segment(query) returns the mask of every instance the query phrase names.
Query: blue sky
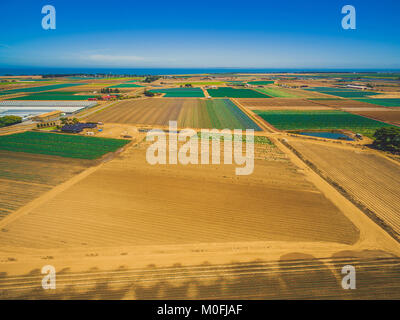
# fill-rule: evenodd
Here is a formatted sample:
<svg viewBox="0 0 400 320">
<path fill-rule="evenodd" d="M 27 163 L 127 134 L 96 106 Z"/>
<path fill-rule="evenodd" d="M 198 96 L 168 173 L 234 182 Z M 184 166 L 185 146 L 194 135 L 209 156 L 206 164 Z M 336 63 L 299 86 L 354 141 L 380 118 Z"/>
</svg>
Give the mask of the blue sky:
<svg viewBox="0 0 400 320">
<path fill-rule="evenodd" d="M 30 0 L 0 1 L 0 10 L 2 17 L 0 21 L 0 67 L 30 66 L 35 67 L 167 67 L 200 68 L 217 67 L 264 68 L 400 68 L 400 26 L 398 19 L 400 12 L 400 1 L 388 0 L 373 1 L 369 0 L 344 1 L 328 0 L 312 1 L 308 0 L 278 1 L 263 0 L 231 1 L 220 0 L 214 1 L 148 1 L 122 0 L 104 1 L 48 0 L 44 1 Z M 341 8 L 347 4 L 354 5 L 357 13 L 357 30 L 343 30 L 341 26 Z M 56 8 L 56 30 L 43 30 L 41 26 L 41 7 L 48 3 Z"/>
</svg>

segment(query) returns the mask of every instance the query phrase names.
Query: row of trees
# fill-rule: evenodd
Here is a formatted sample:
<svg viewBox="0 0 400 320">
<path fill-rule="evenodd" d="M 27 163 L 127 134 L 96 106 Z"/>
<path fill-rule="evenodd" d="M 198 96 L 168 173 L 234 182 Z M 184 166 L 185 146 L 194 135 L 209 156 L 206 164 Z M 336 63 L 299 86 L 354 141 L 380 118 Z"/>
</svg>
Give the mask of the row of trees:
<svg viewBox="0 0 400 320">
<path fill-rule="evenodd" d="M 160 76 L 147 76 L 143 81 L 143 82 L 148 83 L 154 82 L 155 81 L 161 78 Z"/>
<path fill-rule="evenodd" d="M 157 94 L 156 93 L 146 90 L 145 89 L 144 94 L 145 96 L 149 97 L 153 97 Z"/>
<path fill-rule="evenodd" d="M 386 127 L 379 129 L 375 132 L 374 137 L 375 139 L 372 145 L 378 149 L 391 152 L 398 154 L 400 153 L 400 128 L 394 127 Z"/>
<path fill-rule="evenodd" d="M 35 126 L 38 128 L 52 127 L 57 126 L 58 129 L 60 127 L 55 123 L 57 122 L 48 122 L 46 123 L 39 123 Z"/>
<path fill-rule="evenodd" d="M 22 118 L 18 116 L 8 115 L 10 116 L 6 116 L 0 117 L 0 127 L 3 127 L 11 125 L 22 122 Z"/>
<path fill-rule="evenodd" d="M 120 93 L 120 90 L 116 88 L 115 89 L 111 88 L 102 88 L 101 91 L 101 93 L 105 93 L 109 94 L 110 93 Z"/>
<path fill-rule="evenodd" d="M 71 118 L 64 117 L 60 118 L 60 120 L 63 125 L 68 124 L 75 124 L 79 123 L 79 119 L 75 118 Z"/>
</svg>

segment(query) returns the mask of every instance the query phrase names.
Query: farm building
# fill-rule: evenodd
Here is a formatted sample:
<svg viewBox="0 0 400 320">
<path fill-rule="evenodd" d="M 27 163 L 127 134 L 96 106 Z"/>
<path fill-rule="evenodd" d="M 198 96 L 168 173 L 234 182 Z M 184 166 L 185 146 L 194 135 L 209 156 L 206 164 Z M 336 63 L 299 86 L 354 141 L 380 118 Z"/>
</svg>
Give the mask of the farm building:
<svg viewBox="0 0 400 320">
<path fill-rule="evenodd" d="M 41 122 L 46 122 L 54 120 L 57 120 L 62 114 L 62 112 L 57 110 L 55 111 L 53 111 L 39 115 L 36 116 L 32 118 L 33 120 Z"/>
<path fill-rule="evenodd" d="M 78 123 L 76 124 L 69 124 L 65 125 L 60 129 L 64 132 L 71 133 L 79 133 L 83 131 L 84 129 L 89 128 L 95 128 L 97 127 L 97 123 Z"/>
</svg>

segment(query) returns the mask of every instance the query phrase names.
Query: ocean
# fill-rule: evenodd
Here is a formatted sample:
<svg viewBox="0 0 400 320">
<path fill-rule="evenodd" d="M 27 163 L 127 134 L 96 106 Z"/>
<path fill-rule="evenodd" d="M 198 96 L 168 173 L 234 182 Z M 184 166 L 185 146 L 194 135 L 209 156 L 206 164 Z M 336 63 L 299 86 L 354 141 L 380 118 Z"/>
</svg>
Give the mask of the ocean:
<svg viewBox="0 0 400 320">
<path fill-rule="evenodd" d="M 32 67 L 4 68 L 0 68 L 0 75 L 4 76 L 17 75 L 32 75 L 55 74 L 97 74 L 140 75 L 174 75 L 197 74 L 225 74 L 248 73 L 293 73 L 316 72 L 327 72 L 331 73 L 346 72 L 352 72 L 356 73 L 361 72 L 399 73 L 400 69 L 393 70 L 375 69 L 292 69 L 256 68 L 54 68 L 42 67 L 44 68 Z"/>
</svg>

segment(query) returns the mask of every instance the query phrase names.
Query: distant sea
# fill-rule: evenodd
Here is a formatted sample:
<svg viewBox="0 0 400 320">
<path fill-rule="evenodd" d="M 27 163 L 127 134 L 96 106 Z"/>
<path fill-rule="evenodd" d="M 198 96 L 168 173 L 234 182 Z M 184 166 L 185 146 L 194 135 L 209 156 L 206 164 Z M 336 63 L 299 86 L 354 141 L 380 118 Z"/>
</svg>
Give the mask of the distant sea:
<svg viewBox="0 0 400 320">
<path fill-rule="evenodd" d="M 11 75 L 33 75 L 56 74 L 112 74 L 147 75 L 174 75 L 197 74 L 218 74 L 225 73 L 229 74 L 240 73 L 293 73 L 316 72 L 327 72 L 331 73 L 344 72 L 378 72 L 383 73 L 400 72 L 400 69 L 392 69 L 394 70 L 384 69 L 274 69 L 270 68 L 266 69 L 240 68 L 38 68 L 30 67 L 8 68 L 0 68 L 0 75 L 4 76 Z"/>
</svg>

